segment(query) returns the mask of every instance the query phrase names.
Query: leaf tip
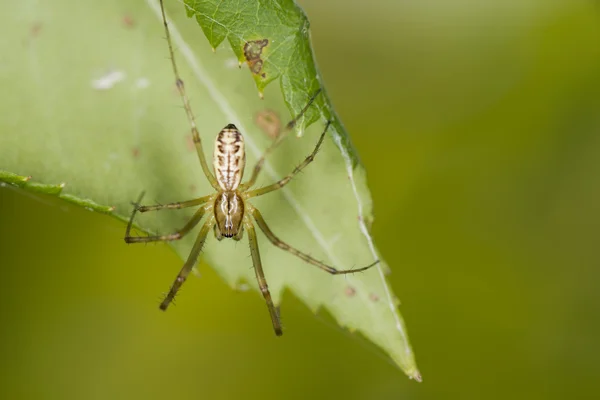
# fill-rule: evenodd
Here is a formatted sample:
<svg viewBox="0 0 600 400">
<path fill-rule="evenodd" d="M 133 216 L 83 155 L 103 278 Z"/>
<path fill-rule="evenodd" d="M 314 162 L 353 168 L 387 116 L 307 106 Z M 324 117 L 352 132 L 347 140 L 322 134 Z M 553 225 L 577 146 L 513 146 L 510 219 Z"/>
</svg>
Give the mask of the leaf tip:
<svg viewBox="0 0 600 400">
<path fill-rule="evenodd" d="M 419 371 L 415 369 L 415 370 L 408 374 L 409 378 L 409 379 L 413 379 L 418 382 L 421 383 L 422 381 L 422 377 Z"/>
</svg>

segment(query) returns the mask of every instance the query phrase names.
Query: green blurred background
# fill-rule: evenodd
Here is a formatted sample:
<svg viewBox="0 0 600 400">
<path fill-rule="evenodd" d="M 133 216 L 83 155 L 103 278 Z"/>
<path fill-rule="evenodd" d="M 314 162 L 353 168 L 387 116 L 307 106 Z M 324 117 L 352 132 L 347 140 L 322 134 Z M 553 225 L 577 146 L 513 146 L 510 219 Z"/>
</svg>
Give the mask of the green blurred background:
<svg viewBox="0 0 600 400">
<path fill-rule="evenodd" d="M 0 187 L 0 221 L 1 397 L 25 399 L 223 399 L 320 398 L 369 399 L 597 399 L 600 317 L 598 288 L 600 257 L 597 246 L 600 217 L 600 13 L 598 2 L 571 0 L 444 0 L 380 1 L 305 0 L 300 2 L 310 18 L 316 55 L 329 92 L 367 168 L 375 206 L 374 238 L 392 269 L 391 283 L 400 300 L 424 383 L 409 381 L 379 350 L 361 338 L 335 326 L 325 312 L 314 316 L 288 292 L 284 299 L 286 334 L 281 340 L 273 337 L 259 293 L 231 291 L 210 268 L 202 267 L 202 277 L 186 283 L 185 301 L 179 301 L 176 314 L 157 311 L 158 298 L 182 263 L 167 246 L 127 247 L 122 241 L 124 225 L 114 220 L 52 199 Z"/>
</svg>

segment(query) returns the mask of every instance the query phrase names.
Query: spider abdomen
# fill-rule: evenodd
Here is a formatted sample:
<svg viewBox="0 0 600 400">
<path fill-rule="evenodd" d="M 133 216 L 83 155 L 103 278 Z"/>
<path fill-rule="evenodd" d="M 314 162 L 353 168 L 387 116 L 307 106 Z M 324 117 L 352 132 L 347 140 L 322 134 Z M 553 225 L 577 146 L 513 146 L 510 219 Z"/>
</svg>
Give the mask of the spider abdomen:
<svg viewBox="0 0 600 400">
<path fill-rule="evenodd" d="M 213 167 L 219 186 L 226 191 L 234 191 L 239 185 L 243 175 L 245 164 L 245 149 L 243 136 L 233 124 L 229 124 L 224 129 L 220 131 L 216 138 L 213 156 Z"/>
</svg>

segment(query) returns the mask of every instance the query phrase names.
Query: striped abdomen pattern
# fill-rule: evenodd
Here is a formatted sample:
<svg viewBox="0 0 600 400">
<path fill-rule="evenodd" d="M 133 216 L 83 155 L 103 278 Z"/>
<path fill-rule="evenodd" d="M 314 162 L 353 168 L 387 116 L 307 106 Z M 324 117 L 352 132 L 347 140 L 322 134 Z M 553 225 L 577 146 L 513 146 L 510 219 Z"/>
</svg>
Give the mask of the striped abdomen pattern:
<svg viewBox="0 0 600 400">
<path fill-rule="evenodd" d="M 243 136 L 233 124 L 229 124 L 224 129 L 220 131 L 216 138 L 213 156 L 213 167 L 219 186 L 225 191 L 234 191 L 239 185 L 243 175 L 245 164 L 245 149 Z"/>
</svg>

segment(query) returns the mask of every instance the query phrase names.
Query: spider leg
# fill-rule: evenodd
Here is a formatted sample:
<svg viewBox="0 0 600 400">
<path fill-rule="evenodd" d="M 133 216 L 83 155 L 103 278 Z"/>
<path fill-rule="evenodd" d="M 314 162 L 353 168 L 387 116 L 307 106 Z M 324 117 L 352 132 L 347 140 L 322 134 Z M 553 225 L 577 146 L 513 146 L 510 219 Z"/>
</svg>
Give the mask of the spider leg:
<svg viewBox="0 0 600 400">
<path fill-rule="evenodd" d="M 281 336 L 283 333 L 278 311 L 274 305 L 271 297 L 262 267 L 256 233 L 252 222 L 248 216 L 244 216 L 244 226 L 248 233 L 249 244 L 254 268 L 260 290 L 266 302 L 272 322 L 274 331 L 277 336 Z"/>
<path fill-rule="evenodd" d="M 215 223 L 215 217 L 211 216 L 203 225 L 200 231 L 189 255 L 186 261 L 172 285 L 167 295 L 160 305 L 160 309 L 164 311 L 166 310 L 187 278 L 196 262 L 204 244 L 208 234 Z"/>
<path fill-rule="evenodd" d="M 194 199 L 187 201 L 153 205 L 142 206 L 137 203 L 135 203 L 137 210 L 142 213 L 152 211 L 156 211 L 164 209 L 179 209 L 191 207 L 204 204 L 210 201 L 214 198 L 214 194 Z"/>
<path fill-rule="evenodd" d="M 333 275 L 349 274 L 364 271 L 376 265 L 379 261 L 378 260 L 364 267 L 352 269 L 339 270 L 333 267 L 327 265 L 315 259 L 309 255 L 301 252 L 281 240 L 272 233 L 258 209 L 247 203 L 246 204 L 248 211 L 256 221 L 259 227 L 274 245 L 298 257 L 304 261 L 317 267 Z"/>
<path fill-rule="evenodd" d="M 154 211 L 162 209 L 177 209 L 190 207 L 203 204 L 210 201 L 214 195 L 207 196 L 183 202 L 166 204 L 164 205 L 140 206 L 139 204 L 142 200 L 145 193 L 142 192 L 137 201 L 133 203 L 134 207 L 126 229 L 125 237 L 124 239 L 126 243 L 142 242 L 161 241 L 178 240 L 190 230 L 198 223 L 202 216 L 200 215 L 198 220 L 186 230 L 189 223 L 178 233 L 181 233 L 180 237 L 174 238 L 177 232 L 171 235 L 150 237 L 144 238 L 132 237 L 130 233 L 132 228 L 134 219 L 137 212 L 141 212 Z M 190 222 L 191 224 L 196 217 L 199 211 L 194 216 Z M 147 240 L 151 238 L 154 240 Z"/>
<path fill-rule="evenodd" d="M 179 240 L 192 230 L 201 220 L 205 213 L 213 207 L 210 205 L 202 207 L 196 211 L 189 222 L 181 229 L 169 235 L 165 235 L 142 237 L 136 237 L 129 235 L 135 212 L 135 209 L 127 228 L 126 235 L 124 239 L 126 243 L 144 243 L 162 241 L 172 241 Z"/>
<path fill-rule="evenodd" d="M 277 136 L 277 137 L 265 151 L 257 162 L 253 170 L 251 177 L 248 182 L 240 186 L 240 191 L 246 190 L 254 185 L 263 166 L 266 158 L 283 140 L 283 139 L 287 137 L 286 133 L 290 131 L 296 124 L 299 119 L 304 116 L 306 112 L 312 104 L 317 96 L 321 93 L 322 89 L 320 88 L 312 95 L 307 104 L 295 118 L 286 125 L 284 132 Z"/>
<path fill-rule="evenodd" d="M 244 193 L 245 198 L 249 198 L 263 195 L 270 192 L 277 190 L 281 188 L 291 181 L 292 178 L 300 172 L 313 161 L 323 142 L 326 133 L 332 121 L 328 121 L 325 128 L 320 137 L 313 151 L 310 155 L 306 157 L 304 161 L 293 170 L 292 173 L 277 182 L 267 186 Z"/>
<path fill-rule="evenodd" d="M 160 0 L 160 4 L 163 21 L 164 26 L 169 49 L 171 63 L 176 79 L 176 85 L 182 101 L 191 129 L 194 144 L 204 173 L 213 188 L 217 189 L 219 188 L 217 180 L 210 170 L 204 152 L 200 136 L 196 125 L 195 118 L 191 109 L 189 99 L 186 93 L 184 83 L 179 74 L 174 55 L 174 51 L 172 46 L 170 33 L 164 7 L 163 0 Z"/>
</svg>

